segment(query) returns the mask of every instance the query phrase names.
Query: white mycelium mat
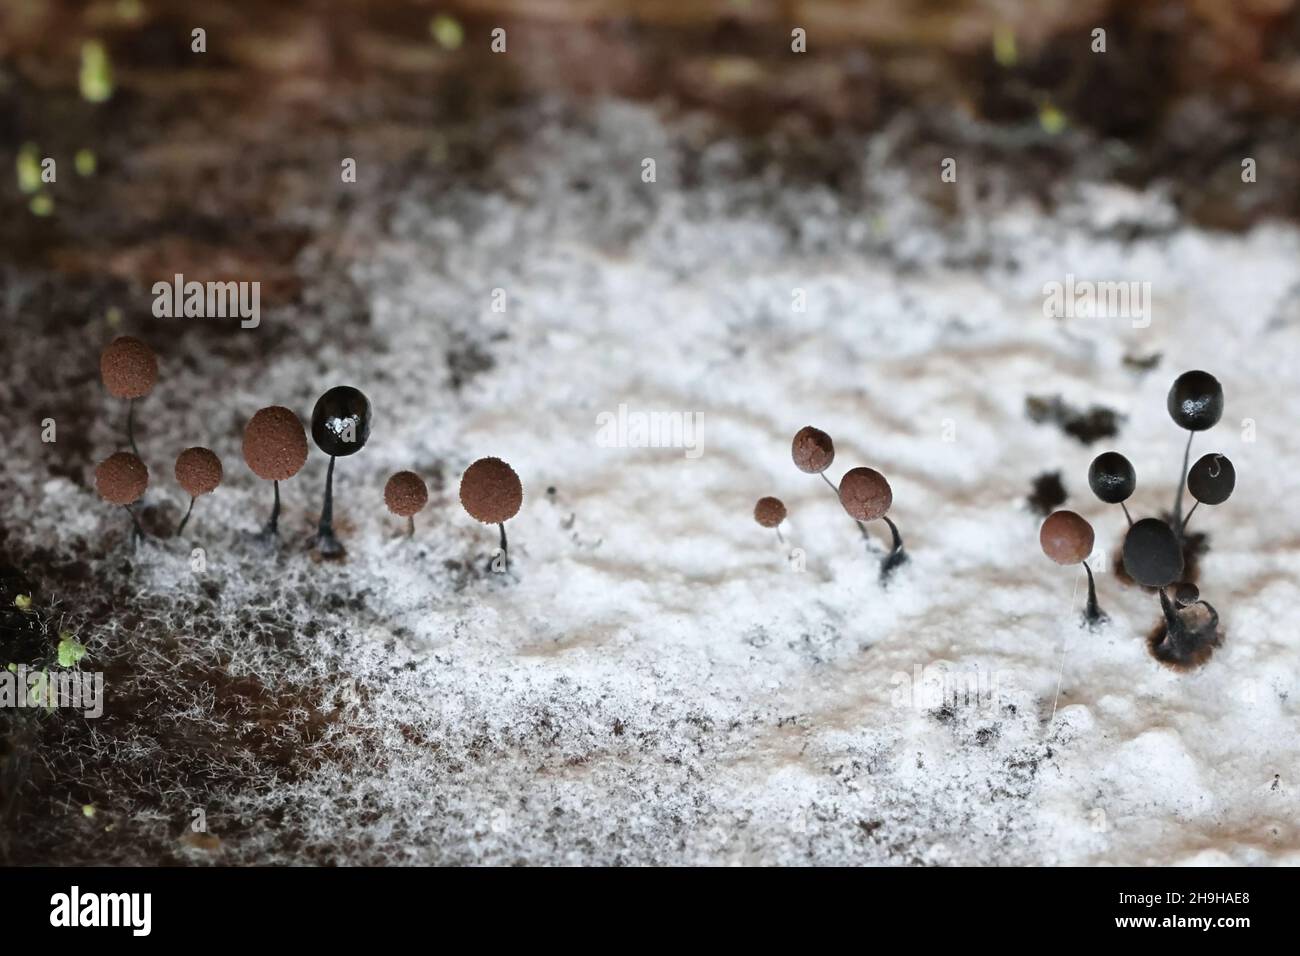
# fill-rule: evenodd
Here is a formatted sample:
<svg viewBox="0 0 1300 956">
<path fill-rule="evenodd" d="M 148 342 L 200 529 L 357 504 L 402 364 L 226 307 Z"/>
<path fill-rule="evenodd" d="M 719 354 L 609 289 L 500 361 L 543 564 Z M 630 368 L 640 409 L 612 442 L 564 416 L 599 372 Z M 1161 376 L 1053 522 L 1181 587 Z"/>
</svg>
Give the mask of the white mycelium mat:
<svg viewBox="0 0 1300 956">
<path fill-rule="evenodd" d="M 193 538 L 207 549 L 207 570 L 197 575 L 180 543 L 144 548 L 125 569 L 121 516 L 66 478 L 20 480 L 0 507 L 18 534 L 88 560 L 97 579 L 134 597 L 135 632 L 83 624 L 89 666 L 115 661 L 170 714 L 230 738 L 212 779 L 176 774 L 148 783 L 165 744 L 143 732 L 113 758 L 120 773 L 165 790 L 162 813 L 121 785 L 99 807 L 148 846 L 169 845 L 202 807 L 226 862 L 1300 863 L 1297 709 L 1297 510 L 1300 235 L 1290 226 L 1216 235 L 1182 225 L 1159 195 L 1102 186 L 1062 188 L 1058 208 L 965 193 L 952 219 L 918 198 L 918 172 L 878 141 L 862 140 L 858 198 L 742 169 L 739 147 L 637 106 L 603 105 L 579 123 L 541 116 L 526 151 L 496 157 L 498 188 L 416 180 L 354 275 L 373 318 L 264 313 L 257 335 L 283 321 L 310 342 L 241 367 L 158 340 L 163 380 L 141 407 L 156 498 L 174 498 L 169 457 L 188 444 L 211 444 L 226 462 L 227 483 L 195 511 Z M 1211 370 L 1226 387 L 1225 419 L 1193 448 L 1229 454 L 1238 469 L 1237 495 L 1193 520 L 1213 537 L 1200 585 L 1222 614 L 1226 640 L 1204 669 L 1180 675 L 1154 662 L 1144 637 L 1160 618 L 1155 598 L 1098 574 L 1108 629 L 1080 630 L 1083 572 L 1054 566 L 1037 549 L 1038 518 L 1023 503 L 1035 475 L 1056 469 L 1109 556 L 1124 519 L 1087 493 L 1088 461 L 1113 446 L 1137 465 L 1136 517 L 1169 506 L 1183 436 L 1165 414 L 1165 392 L 1179 370 Z M 349 561 L 318 565 L 297 547 L 318 509 L 326 459 L 317 452 L 284 491 L 289 548 L 270 561 L 244 538 L 264 519 L 271 497 L 238 457 L 242 422 L 260 405 L 289 404 L 306 419 L 316 394 L 339 382 L 364 388 L 376 409 L 371 444 L 339 465 L 336 510 Z M 838 443 L 832 478 L 861 463 L 886 473 L 911 559 L 884 591 L 855 529 L 822 482 L 792 467 L 789 438 L 805 423 L 827 430 Z M 297 688 L 330 719 L 316 728 L 277 717 L 264 732 L 281 737 L 293 772 L 238 743 L 255 716 L 215 712 L 205 696 L 171 700 L 167 676 L 189 660 Z M 460 470 L 480 455 L 502 456 L 523 476 L 526 502 L 510 527 L 516 582 L 481 574 L 495 531 L 471 523 L 455 499 Z M 1044 285 L 1069 278 L 1150 282 L 1149 317 L 1046 318 Z M 1029 395 L 1111 408 L 1125 417 L 1117 439 L 1087 446 L 1024 414 Z M 445 477 L 406 545 L 380 494 L 393 470 Z M 637 447 L 627 414 L 690 415 L 691 448 Z M 755 498 L 772 493 L 789 505 L 785 547 L 750 518 Z M 93 443 L 98 457 L 113 449 L 122 409 L 105 397 Z M 482 368 L 453 389 L 446 353 L 469 351 Z M 1141 373 L 1122 359 L 1159 353 L 1159 365 Z M 657 182 L 641 182 L 644 156 L 657 157 Z M 1164 227 L 1131 240 L 1125 225 Z M 135 857 L 117 840 L 108 858 Z"/>
</svg>

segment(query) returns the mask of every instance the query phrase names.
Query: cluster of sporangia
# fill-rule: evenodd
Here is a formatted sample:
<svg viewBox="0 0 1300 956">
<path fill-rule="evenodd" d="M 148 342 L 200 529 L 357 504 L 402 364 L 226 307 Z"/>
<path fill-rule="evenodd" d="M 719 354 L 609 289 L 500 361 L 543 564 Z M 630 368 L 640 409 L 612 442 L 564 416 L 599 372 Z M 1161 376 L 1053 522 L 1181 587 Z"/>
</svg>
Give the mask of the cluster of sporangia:
<svg viewBox="0 0 1300 956">
<path fill-rule="evenodd" d="M 130 451 L 117 451 L 99 464 L 95 472 L 96 490 L 106 502 L 124 507 L 131 516 L 135 543 L 146 537 L 132 506 L 142 498 L 149 484 L 149 471 L 139 454 L 134 435 L 135 402 L 150 393 L 158 379 L 158 361 L 151 348 L 137 338 L 126 336 L 115 339 L 101 354 L 101 377 L 110 395 L 128 400 L 126 435 Z M 365 394 L 350 386 L 337 386 L 326 391 L 315 403 L 311 421 L 312 441 L 329 457 L 323 505 L 313 544 L 324 558 L 340 557 L 345 551 L 333 530 L 333 478 L 336 459 L 360 452 L 370 436 L 371 406 Z M 274 483 L 274 502 L 270 517 L 257 537 L 266 544 L 277 544 L 280 507 L 279 483 L 297 475 L 308 457 L 307 435 L 299 416 L 284 406 L 270 406 L 257 411 L 245 426 L 242 448 L 244 460 L 258 478 Z M 508 570 L 508 553 L 504 523 L 519 511 L 523 494 L 519 478 L 509 465 L 497 458 L 483 458 L 470 465 L 461 479 L 460 499 L 467 513 L 480 522 L 499 525 L 504 569 Z M 187 524 L 197 497 L 213 492 L 223 480 L 223 465 L 212 449 L 191 446 L 178 454 L 174 471 L 177 482 L 190 497 L 189 507 L 174 533 L 179 537 Z M 412 471 L 401 471 L 388 478 L 383 495 L 389 511 L 408 520 L 407 537 L 414 536 L 414 516 L 427 505 L 428 491 L 424 481 Z"/>
<path fill-rule="evenodd" d="M 1196 584 L 1182 579 L 1185 565 L 1184 536 L 1189 521 L 1198 504 L 1217 505 L 1227 501 L 1235 487 L 1235 470 L 1229 458 L 1219 453 L 1206 454 L 1188 469 L 1192 436 L 1215 426 L 1223 413 L 1223 393 L 1219 381 L 1204 371 L 1188 371 L 1177 378 L 1168 394 L 1167 408 L 1175 423 L 1189 432 L 1173 510 L 1167 519 L 1150 517 L 1133 522 L 1125 503 L 1136 488 L 1136 472 L 1128 459 L 1113 450 L 1099 455 L 1089 467 L 1089 486 L 1102 502 L 1121 505 L 1129 526 L 1122 549 L 1123 570 L 1135 583 L 1157 590 L 1165 621 L 1152 637 L 1152 651 L 1159 660 L 1175 666 L 1194 666 L 1204 662 L 1220 641 L 1217 610 L 1201 598 Z M 1047 556 L 1061 565 L 1084 564 L 1090 588 L 1083 620 L 1092 628 L 1107 620 L 1097 602 L 1094 578 L 1086 560 L 1094 548 L 1094 531 L 1087 521 L 1072 511 L 1056 511 L 1045 520 L 1040 531 L 1040 545 Z M 1196 502 L 1184 518 L 1182 512 L 1184 483 Z"/>
<path fill-rule="evenodd" d="M 898 528 L 886 514 L 892 504 L 892 490 L 884 475 L 869 467 L 856 467 L 846 472 L 837 487 L 825 474 L 835 458 L 834 443 L 828 434 L 811 426 L 805 426 L 795 434 L 792 444 L 792 457 L 796 466 L 805 473 L 819 475 L 836 495 L 844 509 L 856 522 L 865 540 L 870 544 L 870 537 L 864 522 L 880 519 L 885 521 L 892 533 L 892 548 L 881 561 L 880 574 L 882 582 L 887 581 L 891 572 L 907 560 Z M 755 519 L 760 526 L 774 529 L 782 542 L 779 526 L 787 516 L 786 506 L 779 498 L 764 496 L 757 501 L 754 511 Z"/>
</svg>

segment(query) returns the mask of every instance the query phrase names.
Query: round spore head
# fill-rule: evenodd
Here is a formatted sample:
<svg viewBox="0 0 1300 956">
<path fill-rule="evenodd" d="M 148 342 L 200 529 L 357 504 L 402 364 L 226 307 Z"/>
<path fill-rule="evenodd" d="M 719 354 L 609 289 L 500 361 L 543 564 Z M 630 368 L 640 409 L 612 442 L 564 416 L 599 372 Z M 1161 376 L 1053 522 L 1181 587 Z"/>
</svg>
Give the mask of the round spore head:
<svg viewBox="0 0 1300 956">
<path fill-rule="evenodd" d="M 1212 427 L 1220 420 L 1223 410 L 1223 390 L 1216 378 L 1205 371 L 1194 370 L 1183 373 L 1175 380 L 1168 394 L 1167 407 L 1170 415 L 1179 427 L 1192 431 L 1202 431 Z"/>
<path fill-rule="evenodd" d="M 471 464 L 462 477 L 459 493 L 461 502 L 467 513 L 478 521 L 489 524 L 501 523 L 513 517 L 521 506 L 523 494 L 520 479 L 510 466 L 498 458 L 490 457 L 477 460 Z"/>
<path fill-rule="evenodd" d="M 766 496 L 758 499 L 754 509 L 754 517 L 757 523 L 766 528 L 776 528 L 786 518 L 787 510 L 783 502 L 776 497 Z"/>
<path fill-rule="evenodd" d="M 824 432 L 811 426 L 805 426 L 795 434 L 792 444 L 792 457 L 795 464 L 801 471 L 812 474 L 822 473 L 833 463 L 835 452 L 831 437 Z"/>
<path fill-rule="evenodd" d="M 839 487 L 839 495 L 841 503 L 849 515 L 860 521 L 870 521 L 883 517 L 888 511 L 892 503 L 892 490 L 885 476 L 871 468 L 857 467 L 847 472 L 841 480 Z"/>
<path fill-rule="evenodd" d="M 1092 551 L 1095 538 L 1093 529 L 1088 521 L 1076 513 L 1068 510 L 1057 510 L 1045 519 L 1040 530 L 1040 545 L 1045 555 L 1060 565 L 1073 565 L 1084 561 Z"/>
<path fill-rule="evenodd" d="M 116 452 L 98 465 L 95 472 L 96 489 L 101 498 L 110 503 L 117 505 L 129 505 L 142 497 L 148 487 L 148 469 L 142 460 L 134 454 L 126 452 Z"/>
<path fill-rule="evenodd" d="M 1155 518 L 1144 518 L 1133 524 L 1126 535 L 1123 547 L 1123 563 L 1126 571 L 1132 579 L 1144 586 L 1162 588 L 1182 577 L 1184 563 L 1182 547 L 1176 535 L 1167 523 Z"/>
<path fill-rule="evenodd" d="M 1183 582 L 1176 585 L 1174 592 L 1174 600 L 1181 607 L 1186 607 L 1196 603 L 1200 598 L 1198 586 L 1190 582 Z"/>
<path fill-rule="evenodd" d="M 117 338 L 102 351 L 100 362 L 102 380 L 109 393 L 115 397 L 131 399 L 143 397 L 149 393 L 157 381 L 158 373 L 157 359 L 150 347 L 140 340 L 129 335 Z"/>
<path fill-rule="evenodd" d="M 1224 455 L 1215 453 L 1204 455 L 1194 463 L 1188 473 L 1187 482 L 1188 490 L 1197 501 L 1209 505 L 1218 505 L 1229 499 L 1235 487 L 1235 469 L 1230 460 Z"/>
<path fill-rule="evenodd" d="M 347 456 L 359 452 L 369 438 L 371 419 L 371 409 L 369 401 L 361 391 L 350 386 L 337 386 L 328 390 L 318 400 L 312 413 L 311 428 L 313 440 L 322 451 L 331 456 Z"/>
<path fill-rule="evenodd" d="M 1109 451 L 1097 456 L 1090 465 L 1088 476 L 1089 485 L 1095 495 L 1102 501 L 1109 504 L 1123 503 L 1133 494 L 1136 484 L 1136 477 L 1134 467 L 1126 457 L 1114 451 Z"/>
<path fill-rule="evenodd" d="M 391 513 L 403 517 L 411 517 L 424 508 L 428 499 L 428 492 L 426 484 L 420 476 L 410 471 L 402 471 L 392 475 L 387 481 L 384 490 L 384 500 Z"/>
<path fill-rule="evenodd" d="M 223 467 L 217 455 L 209 449 L 202 447 L 192 447 L 183 451 L 177 458 L 174 470 L 176 480 L 187 493 L 194 497 L 213 492 L 220 484 L 223 477 Z"/>
<path fill-rule="evenodd" d="M 242 448 L 245 462 L 260 479 L 277 481 L 292 478 L 301 468 L 306 461 L 308 450 L 305 431 L 300 419 L 292 410 L 281 406 L 271 406 L 259 410 L 250 420 L 245 429 Z"/>
</svg>

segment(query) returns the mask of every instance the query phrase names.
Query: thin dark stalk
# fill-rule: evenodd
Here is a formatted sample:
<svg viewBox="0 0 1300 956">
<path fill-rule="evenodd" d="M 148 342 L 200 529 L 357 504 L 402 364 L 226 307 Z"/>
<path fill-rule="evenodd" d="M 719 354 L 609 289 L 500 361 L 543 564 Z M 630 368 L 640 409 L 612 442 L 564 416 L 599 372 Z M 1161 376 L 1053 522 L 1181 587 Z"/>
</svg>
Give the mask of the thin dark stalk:
<svg viewBox="0 0 1300 956">
<path fill-rule="evenodd" d="M 1123 510 L 1129 525 L 1131 528 L 1133 525 L 1133 521 L 1125 503 L 1121 501 L 1121 506 Z"/>
<path fill-rule="evenodd" d="M 1166 621 L 1166 632 L 1162 642 L 1167 642 L 1180 657 L 1184 654 L 1187 635 L 1186 629 L 1173 602 L 1167 596 L 1166 589 L 1162 587 L 1158 592 L 1162 610 Z"/>
<path fill-rule="evenodd" d="M 890 529 L 892 536 L 892 549 L 881 562 L 881 581 L 886 581 L 893 570 L 907 561 L 907 555 L 904 550 L 902 537 L 895 523 L 887 516 L 882 516 L 882 520 L 886 522 Z"/>
<path fill-rule="evenodd" d="M 333 497 L 332 490 L 334 469 L 336 457 L 331 455 L 327 471 L 327 481 L 324 502 L 318 527 L 317 544 L 321 553 L 327 556 L 339 555 L 343 549 L 335 537 L 332 526 L 332 511 Z"/>
<path fill-rule="evenodd" d="M 901 535 L 895 523 L 887 516 L 882 516 L 882 520 L 886 522 L 890 529 L 892 534 L 892 552 L 897 552 L 902 550 L 903 546 Z"/>
<path fill-rule="evenodd" d="M 278 519 L 280 514 L 281 506 L 278 480 L 273 482 L 274 488 L 274 503 L 270 518 L 264 528 L 262 533 L 265 538 L 274 538 L 278 533 Z"/>
<path fill-rule="evenodd" d="M 1178 621 L 1176 609 L 1174 605 L 1167 596 L 1166 589 L 1162 587 L 1158 589 L 1158 593 L 1161 607 L 1167 622 L 1167 626 L 1174 627 L 1178 627 Z"/>
<path fill-rule="evenodd" d="M 415 529 L 414 520 L 413 514 L 412 516 L 408 516 L 408 532 L 407 536 L 409 540 L 409 538 L 413 538 Z"/>
<path fill-rule="evenodd" d="M 318 530 L 321 536 L 332 536 L 332 484 L 336 457 L 331 455 L 327 470 L 327 481 L 323 506 Z"/>
<path fill-rule="evenodd" d="M 784 545 L 784 538 L 780 531 L 779 527 L 774 529 L 780 543 Z"/>
<path fill-rule="evenodd" d="M 503 555 L 504 563 L 504 570 L 508 573 L 509 567 L 508 544 L 504 522 L 499 523 L 500 535 L 500 547 Z"/>
<path fill-rule="evenodd" d="M 182 534 L 187 523 L 192 513 L 195 501 L 195 497 L 191 496 L 188 508 L 175 533 L 178 538 Z"/>
<path fill-rule="evenodd" d="M 1086 561 L 1082 562 L 1088 577 L 1088 596 L 1085 614 L 1086 621 L 1090 624 L 1096 624 L 1105 619 L 1106 615 L 1101 610 L 1097 600 L 1094 575 Z"/>
<path fill-rule="evenodd" d="M 1198 603 L 1204 606 L 1210 614 L 1210 621 L 1203 630 L 1207 630 L 1212 633 L 1217 629 L 1220 619 L 1216 608 L 1207 601 L 1202 600 L 1196 603 Z"/>
<path fill-rule="evenodd" d="M 134 511 L 130 505 L 123 505 L 124 508 L 130 516 L 133 526 L 133 543 L 146 537 L 146 535 Z"/>
<path fill-rule="evenodd" d="M 1185 530 L 1190 519 L 1199 505 L 1200 501 L 1198 499 L 1194 504 L 1184 519 L 1180 528 L 1180 533 Z"/>
<path fill-rule="evenodd" d="M 1173 526 L 1181 543 L 1183 521 L 1182 516 L 1183 492 L 1186 483 L 1191 445 L 1195 432 L 1189 431 L 1189 436 L 1185 448 L 1182 466 L 1179 477 L 1175 502 Z"/>
</svg>

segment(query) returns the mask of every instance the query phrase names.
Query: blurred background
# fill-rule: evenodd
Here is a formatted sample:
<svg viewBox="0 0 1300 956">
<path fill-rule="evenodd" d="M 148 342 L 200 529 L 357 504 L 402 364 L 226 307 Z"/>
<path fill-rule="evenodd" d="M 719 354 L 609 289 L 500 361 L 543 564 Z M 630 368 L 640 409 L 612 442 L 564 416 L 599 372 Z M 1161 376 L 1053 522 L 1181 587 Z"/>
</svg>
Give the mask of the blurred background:
<svg viewBox="0 0 1300 956">
<path fill-rule="evenodd" d="M 344 136 L 398 182 L 429 156 L 461 168 L 478 166 L 473 145 L 456 140 L 455 125 L 549 94 L 613 95 L 708 110 L 751 132 L 779 130 L 803 142 L 843 131 L 879 128 L 903 111 L 916 115 L 922 141 L 975 141 L 1024 170 L 1024 189 L 1048 189 L 1050 177 L 1035 174 L 1044 158 L 1130 182 L 1169 179 L 1181 209 L 1203 223 L 1238 229 L 1264 214 L 1294 216 L 1300 202 L 1300 126 L 1293 121 L 1300 96 L 1300 6 L 1291 0 L 980 0 L 689 0 L 476 0 L 472 2 L 244 2 L 3 0 L 0 4 L 0 147 L 11 170 L 24 142 L 46 155 L 81 155 L 103 175 L 80 191 L 60 187 L 58 217 L 38 198 L 35 216 L 7 216 L 0 228 L 8 252 L 85 268 L 63 244 L 71 240 L 136 250 L 97 267 L 125 280 L 151 255 L 139 233 L 150 226 L 184 232 L 188 247 L 216 243 L 244 217 L 265 223 L 265 210 L 297 201 L 327 146 Z M 255 254 L 281 260 L 294 249 L 291 228 L 260 235 Z M 1251 155 L 1270 172 L 1248 196 L 1236 189 L 1241 155 Z M 246 144 L 275 151 L 275 176 L 248 176 Z M 7 208 L 33 201 L 10 175 L 0 191 Z M 169 222 L 167 203 L 185 191 L 187 219 Z M 805 29 L 809 55 L 791 56 L 791 30 Z M 421 131 L 435 118 L 449 139 L 432 147 Z M 1080 151 L 1071 132 L 1093 133 L 1105 148 Z M 504 28 L 507 56 L 490 51 L 491 30 Z M 191 52 L 193 29 L 206 30 L 206 53 Z M 1105 31 L 1108 56 L 1092 52 L 1097 29 Z"/>
</svg>

